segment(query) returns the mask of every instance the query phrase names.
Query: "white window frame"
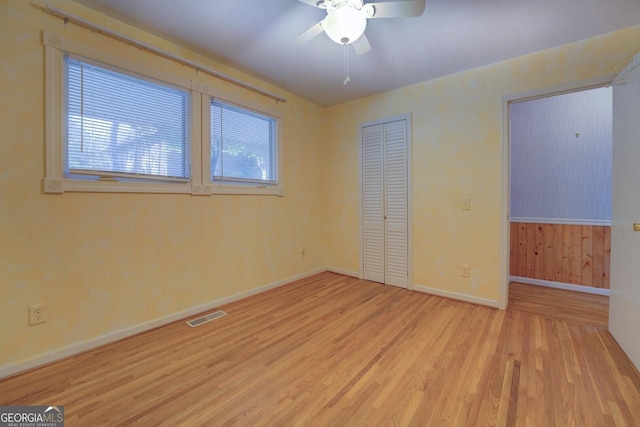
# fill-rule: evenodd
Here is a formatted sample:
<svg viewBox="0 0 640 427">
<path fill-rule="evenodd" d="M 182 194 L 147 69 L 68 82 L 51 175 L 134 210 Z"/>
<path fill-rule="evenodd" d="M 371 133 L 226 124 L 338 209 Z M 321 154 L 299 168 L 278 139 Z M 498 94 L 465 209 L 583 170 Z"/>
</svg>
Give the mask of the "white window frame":
<svg viewBox="0 0 640 427">
<path fill-rule="evenodd" d="M 282 160 L 281 139 L 281 133 L 282 111 L 276 107 L 269 108 L 238 95 L 204 84 L 197 84 L 198 90 L 202 92 L 202 104 L 201 109 L 203 114 L 201 122 L 202 130 L 202 137 L 205 141 L 202 145 L 202 149 L 208 152 L 202 154 L 203 161 L 202 166 L 202 176 L 209 188 L 210 194 L 258 194 L 284 196 L 281 169 Z M 211 150 L 210 141 L 211 130 L 210 115 L 210 106 L 214 99 L 231 104 L 269 116 L 276 120 L 276 128 L 274 165 L 275 185 L 257 185 L 254 183 L 226 182 L 212 182 L 210 155 Z"/>
<path fill-rule="evenodd" d="M 201 82 L 172 75 L 130 60 L 109 54 L 53 33 L 43 31 L 43 43 L 45 47 L 45 102 L 46 116 L 45 123 L 46 157 L 43 189 L 44 193 L 87 192 L 176 193 L 203 196 L 215 194 L 284 195 L 281 171 L 281 110 L 276 107 L 269 107 L 245 98 L 243 94 L 229 93 Z M 64 176 L 64 151 L 65 147 L 64 122 L 66 118 L 65 93 L 65 54 L 70 54 L 98 62 L 117 69 L 188 90 L 190 101 L 189 146 L 190 180 L 186 182 L 177 182 L 150 180 L 146 181 L 119 180 L 116 176 L 105 179 L 89 180 L 69 178 Z M 276 185 L 265 186 L 239 183 L 212 183 L 210 173 L 210 106 L 213 97 L 276 118 L 275 167 Z"/>
</svg>

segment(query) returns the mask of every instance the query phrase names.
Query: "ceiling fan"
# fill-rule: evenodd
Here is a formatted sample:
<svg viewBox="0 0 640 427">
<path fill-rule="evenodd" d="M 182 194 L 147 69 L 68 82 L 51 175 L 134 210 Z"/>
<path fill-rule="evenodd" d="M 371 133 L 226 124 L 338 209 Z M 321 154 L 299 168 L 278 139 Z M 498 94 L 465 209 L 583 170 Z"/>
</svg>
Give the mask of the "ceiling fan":
<svg viewBox="0 0 640 427">
<path fill-rule="evenodd" d="M 391 1 L 384 2 L 366 3 L 361 0 L 297 0 L 303 3 L 326 10 L 328 16 L 293 39 L 292 43 L 301 44 L 307 42 L 320 34 L 324 31 L 334 42 L 343 45 L 353 44 L 354 49 L 357 54 L 367 53 L 371 48 L 369 42 L 364 33 L 366 28 L 367 19 L 405 17 L 416 17 L 423 14 L 425 7 L 425 0 Z"/>
</svg>

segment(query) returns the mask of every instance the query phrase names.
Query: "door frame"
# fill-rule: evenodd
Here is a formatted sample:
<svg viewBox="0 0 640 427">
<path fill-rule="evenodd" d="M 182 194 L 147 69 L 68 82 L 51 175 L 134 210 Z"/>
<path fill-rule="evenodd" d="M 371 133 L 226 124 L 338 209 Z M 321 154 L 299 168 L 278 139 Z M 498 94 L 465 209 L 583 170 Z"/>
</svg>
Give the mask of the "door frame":
<svg viewBox="0 0 640 427">
<path fill-rule="evenodd" d="M 503 133 L 501 145 L 502 167 L 502 204 L 501 209 L 502 215 L 500 239 L 501 239 L 500 276 L 498 308 L 502 310 L 506 310 L 508 303 L 510 244 L 510 149 L 511 145 L 510 136 L 509 105 L 513 102 L 518 102 L 592 89 L 604 87 L 610 85 L 615 76 L 609 75 L 555 86 L 545 87 L 528 91 L 504 95 L 502 99 L 502 109 Z"/>
<path fill-rule="evenodd" d="M 412 231 L 413 227 L 412 200 L 413 198 L 412 191 L 412 121 L 411 112 L 398 115 L 360 123 L 358 130 L 358 212 L 359 234 L 359 279 L 363 279 L 364 271 L 364 233 L 363 210 L 363 148 L 362 144 L 363 132 L 364 127 L 402 120 L 406 120 L 407 126 L 406 132 L 407 176 L 407 283 L 407 289 L 413 290 L 413 246 Z"/>
</svg>

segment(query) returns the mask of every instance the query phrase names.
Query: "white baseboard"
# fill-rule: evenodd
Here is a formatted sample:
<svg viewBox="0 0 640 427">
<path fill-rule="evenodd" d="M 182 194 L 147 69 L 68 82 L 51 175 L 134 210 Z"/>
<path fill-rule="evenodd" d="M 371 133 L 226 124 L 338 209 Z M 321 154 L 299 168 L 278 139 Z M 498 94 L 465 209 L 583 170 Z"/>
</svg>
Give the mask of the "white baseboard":
<svg viewBox="0 0 640 427">
<path fill-rule="evenodd" d="M 359 278 L 359 272 L 355 271 L 338 268 L 332 267 L 327 267 L 326 271 L 327 271 L 352 277 Z"/>
<path fill-rule="evenodd" d="M 568 290 L 585 293 L 608 296 L 610 295 L 610 290 L 608 289 L 597 288 L 588 286 L 584 286 L 544 280 L 528 278 L 516 276 L 509 276 L 510 282 L 515 282 L 558 289 Z"/>
<path fill-rule="evenodd" d="M 280 280 L 246 291 L 216 300 L 172 314 L 117 331 L 112 332 L 89 340 L 37 355 L 18 362 L 0 366 L 0 379 L 4 378 L 60 360 L 100 346 L 168 324 L 235 301 L 273 289 L 327 270 L 326 268 L 320 268 Z"/>
<path fill-rule="evenodd" d="M 413 290 L 424 293 L 448 298 L 452 299 L 495 308 L 499 308 L 499 302 L 495 300 L 487 299 L 473 296 L 466 294 L 459 293 L 440 289 L 432 288 L 426 286 L 414 284 L 412 288 Z"/>
</svg>

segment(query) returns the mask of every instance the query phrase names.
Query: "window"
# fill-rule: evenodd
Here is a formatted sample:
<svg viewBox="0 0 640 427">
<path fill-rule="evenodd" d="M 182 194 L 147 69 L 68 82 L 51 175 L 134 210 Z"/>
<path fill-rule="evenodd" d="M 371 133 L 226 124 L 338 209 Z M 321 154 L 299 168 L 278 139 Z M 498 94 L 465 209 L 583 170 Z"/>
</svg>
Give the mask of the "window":
<svg viewBox="0 0 640 427">
<path fill-rule="evenodd" d="M 127 58 L 103 52 L 91 46 L 45 31 L 42 36 L 45 49 L 46 158 L 43 188 L 44 193 L 64 193 L 68 191 L 93 192 L 177 193 L 204 196 L 220 194 L 283 195 L 282 183 L 278 173 L 279 161 L 278 145 L 279 123 L 282 113 L 278 105 L 271 105 L 254 96 L 248 96 L 235 86 L 231 92 L 217 79 L 188 66 L 176 67 L 174 61 L 163 57 L 166 67 L 157 67 L 158 55 L 143 51 L 138 55 Z"/>
<path fill-rule="evenodd" d="M 145 79 L 104 68 L 85 61 L 67 56 L 66 61 L 67 105 L 66 114 L 65 175 L 71 177 L 77 176 L 110 177 L 116 176 L 131 179 L 164 179 L 189 181 L 188 145 L 188 92 Z"/>
<path fill-rule="evenodd" d="M 212 100 L 211 105 L 211 169 L 213 182 L 230 182 L 239 183 L 243 182 L 267 185 L 276 185 L 275 164 L 276 119 L 216 100 Z"/>
</svg>

